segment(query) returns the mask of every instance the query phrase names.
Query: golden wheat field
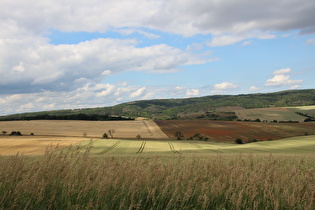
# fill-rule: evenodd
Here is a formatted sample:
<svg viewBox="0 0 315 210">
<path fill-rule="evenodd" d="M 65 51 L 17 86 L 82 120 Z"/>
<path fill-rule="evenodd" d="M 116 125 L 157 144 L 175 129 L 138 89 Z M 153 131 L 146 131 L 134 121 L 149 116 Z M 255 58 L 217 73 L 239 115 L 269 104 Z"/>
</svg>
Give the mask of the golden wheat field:
<svg viewBox="0 0 315 210">
<path fill-rule="evenodd" d="M 12 121 L 0 122 L 0 131 L 7 131 L 6 135 L 0 135 L 0 155 L 13 155 L 17 153 L 21 153 L 27 155 L 34 155 L 43 154 L 47 146 L 52 145 L 62 148 L 75 144 L 83 140 L 87 140 L 93 138 L 102 138 L 103 134 L 108 132 L 108 130 L 114 130 L 113 137 L 116 138 L 125 138 L 134 139 L 139 134 L 141 138 L 152 139 L 169 139 L 153 121 L 148 120 L 138 121 L 71 121 L 36 120 L 32 121 Z M 20 131 L 23 136 L 8 136 L 12 131 Z M 29 135 L 33 132 L 34 136 Z"/>
</svg>

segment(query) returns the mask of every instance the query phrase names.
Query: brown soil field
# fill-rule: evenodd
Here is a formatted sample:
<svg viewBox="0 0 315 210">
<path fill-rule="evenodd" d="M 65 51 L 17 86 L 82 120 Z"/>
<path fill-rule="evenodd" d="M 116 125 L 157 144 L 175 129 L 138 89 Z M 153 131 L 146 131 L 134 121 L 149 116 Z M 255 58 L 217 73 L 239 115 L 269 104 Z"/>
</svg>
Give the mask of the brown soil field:
<svg viewBox="0 0 315 210">
<path fill-rule="evenodd" d="M 160 121 L 155 121 L 160 127 L 170 138 L 175 139 L 174 134 L 177 131 L 181 131 L 186 139 L 198 133 L 205 137 L 209 137 L 209 140 L 216 141 L 233 141 L 237 138 L 241 138 L 245 143 L 248 139 L 267 140 L 273 139 L 272 140 L 296 136 L 301 136 L 307 134 L 311 135 L 315 135 L 315 123 L 265 123 L 249 122 L 227 121 L 194 120 L 164 120 Z"/>
</svg>

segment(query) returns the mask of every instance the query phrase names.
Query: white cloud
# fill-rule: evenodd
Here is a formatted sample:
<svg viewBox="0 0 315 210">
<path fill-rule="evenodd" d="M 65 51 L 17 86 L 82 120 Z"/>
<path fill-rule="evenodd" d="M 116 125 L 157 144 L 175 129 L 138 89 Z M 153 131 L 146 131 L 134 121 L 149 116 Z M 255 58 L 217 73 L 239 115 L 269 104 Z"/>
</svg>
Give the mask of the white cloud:
<svg viewBox="0 0 315 210">
<path fill-rule="evenodd" d="M 289 86 L 293 87 L 303 82 L 303 80 L 292 80 L 290 76 L 291 75 L 287 75 L 291 72 L 291 69 L 289 68 L 284 68 L 286 69 L 281 69 L 274 72 L 274 77 L 270 79 L 267 80 L 265 84 L 267 86 Z"/>
<path fill-rule="evenodd" d="M 241 41 L 245 40 L 242 45 L 247 45 L 251 43 L 252 42 L 248 39 L 272 39 L 276 38 L 276 36 L 272 34 L 261 33 L 257 33 L 257 32 L 254 33 L 250 32 L 252 33 L 242 34 L 236 34 L 220 35 L 214 36 L 208 44 L 208 45 L 213 47 L 218 46 L 223 46 L 230 45 L 241 42 Z"/>
<path fill-rule="evenodd" d="M 133 33 L 127 30 L 135 30 L 140 34 L 142 30 L 138 31 L 135 29 L 142 27 L 160 30 L 188 36 L 200 33 L 202 34 L 211 33 L 216 35 L 228 33 L 235 34 L 241 34 L 250 31 L 286 31 L 299 30 L 303 33 L 310 33 L 315 31 L 314 15 L 315 3 L 309 0 L 291 1 L 250 0 L 234 1 L 198 0 L 158 0 L 154 1 L 148 0 L 127 0 L 105 1 L 100 0 L 86 1 L 77 1 L 47 0 L 39 4 L 36 0 L 25 0 L 22 2 L 3 0 L 1 4 L 2 11 L 0 17 L 5 22 L 9 22 L 6 31 L 13 31 L 17 28 L 21 28 L 34 33 L 41 33 L 47 29 L 54 29 L 64 31 L 74 31 L 103 32 L 112 29 L 120 29 L 128 31 L 124 33 Z M 153 35 L 147 32 L 142 32 L 149 37 Z M 3 34 L 10 33 L 4 31 Z"/>
<path fill-rule="evenodd" d="M 11 88 L 15 89 L 15 86 L 23 86 L 24 91 L 35 92 L 43 89 L 50 90 L 56 90 L 73 89 L 77 87 L 79 80 L 86 79 L 84 80 L 99 81 L 104 76 L 108 76 L 123 71 L 145 71 L 168 73 L 178 69 L 180 65 L 188 65 L 198 63 L 204 63 L 210 61 L 210 58 L 199 57 L 188 52 L 163 44 L 139 48 L 135 40 L 97 39 L 73 45 L 59 45 L 55 46 L 42 42 L 34 44 L 34 42 L 26 43 L 30 40 L 22 40 L 18 42 L 11 42 L 7 40 L 0 42 L 0 54 L 2 61 L 0 64 L 0 73 L 4 76 L 0 81 L 0 88 L 9 92 Z M 8 73 L 8 69 L 14 69 Z M 18 51 L 13 49 L 19 49 Z"/>
<path fill-rule="evenodd" d="M 102 72 L 101 75 L 105 76 L 109 76 L 113 73 L 109 70 L 106 70 Z"/>
<path fill-rule="evenodd" d="M 234 89 L 238 88 L 238 85 L 231 83 L 227 82 L 223 82 L 219 84 L 215 84 L 214 86 L 214 90 L 211 92 L 215 93 L 222 92 L 226 90 Z"/>
<path fill-rule="evenodd" d="M 295 85 L 291 87 L 289 88 L 291 89 L 297 89 L 301 87 L 300 85 Z"/>
<path fill-rule="evenodd" d="M 275 75 L 280 75 L 287 74 L 291 72 L 291 69 L 289 68 L 286 68 L 278 70 L 273 73 Z"/>
<path fill-rule="evenodd" d="M 108 95 L 114 92 L 115 86 L 113 85 L 107 84 L 102 85 L 106 87 L 102 87 L 101 92 L 96 93 L 96 96 L 101 97 L 107 96 Z"/>
<path fill-rule="evenodd" d="M 146 89 L 145 87 L 142 87 L 140 88 L 135 91 L 131 93 L 129 97 L 131 98 L 135 98 L 139 97 L 145 93 Z"/>
<path fill-rule="evenodd" d="M 315 44 L 315 40 L 313 39 L 309 39 L 304 43 L 307 44 Z"/>
<path fill-rule="evenodd" d="M 252 41 L 250 40 L 246 41 L 245 40 L 242 44 L 242 46 L 245 46 L 253 44 L 252 43 Z"/>
<path fill-rule="evenodd" d="M 190 89 L 186 91 L 186 96 L 195 96 L 199 95 L 199 89 Z"/>
<path fill-rule="evenodd" d="M 251 86 L 249 89 L 249 91 L 253 92 L 261 90 L 260 89 L 260 88 L 256 86 Z"/>
</svg>

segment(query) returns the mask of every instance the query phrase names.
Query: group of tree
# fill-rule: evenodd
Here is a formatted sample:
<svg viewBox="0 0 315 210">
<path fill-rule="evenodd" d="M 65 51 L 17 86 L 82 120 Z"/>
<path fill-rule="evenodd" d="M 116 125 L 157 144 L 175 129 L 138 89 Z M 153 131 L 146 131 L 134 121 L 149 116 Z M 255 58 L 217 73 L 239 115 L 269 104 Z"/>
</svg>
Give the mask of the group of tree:
<svg viewBox="0 0 315 210">
<path fill-rule="evenodd" d="M 114 137 L 115 129 L 109 129 L 107 133 L 106 132 L 103 134 L 103 138 L 108 139 L 108 138 L 112 138 L 113 140 Z"/>
<path fill-rule="evenodd" d="M 211 118 L 215 118 L 219 117 L 216 111 L 219 108 L 233 106 L 241 107 L 246 109 L 259 108 L 265 108 L 271 105 L 277 107 L 299 106 L 314 105 L 315 103 L 315 89 L 310 89 L 308 90 L 294 90 L 271 93 L 259 94 L 224 95 L 216 95 L 192 98 L 174 99 L 166 99 L 144 100 L 125 103 L 109 107 L 89 108 L 85 109 L 67 110 L 51 111 L 35 113 L 29 113 L 5 116 L 0 117 L 0 120 L 12 120 L 51 119 L 69 119 L 90 120 L 119 120 L 119 118 L 110 119 L 110 116 L 127 116 L 132 118 L 141 116 L 153 119 L 178 119 L 179 116 L 185 115 L 191 113 L 206 113 L 200 117 Z M 226 116 L 227 120 L 231 120 L 233 114 Z M 121 120 L 128 120 L 125 118 L 121 118 Z"/>
<path fill-rule="evenodd" d="M 192 136 L 186 139 L 189 140 L 193 140 L 208 141 L 209 139 L 210 138 L 200 135 L 202 134 L 197 133 Z M 174 135 L 177 139 L 178 140 L 182 140 L 182 139 L 184 136 L 182 132 L 180 131 L 176 131 L 174 134 Z"/>
<path fill-rule="evenodd" d="M 127 118 L 120 116 L 113 116 L 108 114 L 102 115 L 92 114 L 92 115 L 80 113 L 78 114 L 62 115 L 58 115 L 42 114 L 31 116 L 23 116 L 23 115 L 18 117 L 13 115 L 13 116 L 10 117 L 10 116 L 0 118 L 0 121 L 4 121 L 21 120 L 79 120 L 98 121 L 105 121 L 124 120 L 134 120 L 134 119 L 129 117 Z"/>
</svg>

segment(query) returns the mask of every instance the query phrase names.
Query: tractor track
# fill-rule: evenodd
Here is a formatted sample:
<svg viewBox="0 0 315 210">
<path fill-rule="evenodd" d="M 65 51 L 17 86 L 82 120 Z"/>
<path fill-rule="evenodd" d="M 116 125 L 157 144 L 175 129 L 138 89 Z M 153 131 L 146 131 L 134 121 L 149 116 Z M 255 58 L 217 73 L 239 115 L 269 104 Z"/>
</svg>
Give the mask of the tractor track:
<svg viewBox="0 0 315 210">
<path fill-rule="evenodd" d="M 202 149 L 202 148 L 199 144 L 195 143 L 189 143 L 193 145 L 197 148 Z"/>
<path fill-rule="evenodd" d="M 122 141 L 118 141 L 115 143 L 110 147 L 99 153 L 98 154 L 98 155 L 102 155 L 116 148 L 121 142 Z"/>
<path fill-rule="evenodd" d="M 175 150 L 174 145 L 170 142 L 168 142 L 169 145 L 172 152 L 175 153 L 179 154 L 179 151 Z"/>
<path fill-rule="evenodd" d="M 143 141 L 139 149 L 136 153 L 137 154 L 138 154 L 142 153 L 145 147 L 146 143 L 146 141 Z"/>
</svg>

